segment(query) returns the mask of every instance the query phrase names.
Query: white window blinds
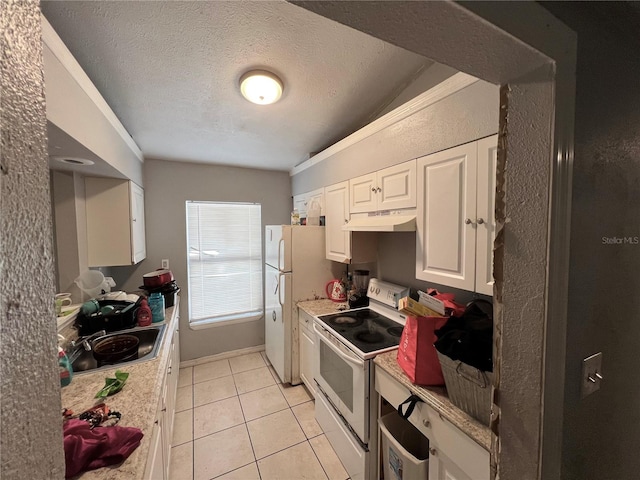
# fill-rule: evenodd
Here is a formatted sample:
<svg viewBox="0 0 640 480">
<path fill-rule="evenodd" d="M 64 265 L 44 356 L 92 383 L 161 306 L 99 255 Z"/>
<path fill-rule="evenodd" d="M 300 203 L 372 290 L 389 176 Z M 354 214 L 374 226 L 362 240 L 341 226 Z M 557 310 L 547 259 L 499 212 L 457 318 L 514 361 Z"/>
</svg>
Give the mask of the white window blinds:
<svg viewBox="0 0 640 480">
<path fill-rule="evenodd" d="M 262 316 L 263 304 L 261 231 L 261 206 L 257 204 L 194 202 L 188 201 L 187 206 L 187 235 L 189 303 L 189 321 L 196 324 L 234 320 Z"/>
</svg>

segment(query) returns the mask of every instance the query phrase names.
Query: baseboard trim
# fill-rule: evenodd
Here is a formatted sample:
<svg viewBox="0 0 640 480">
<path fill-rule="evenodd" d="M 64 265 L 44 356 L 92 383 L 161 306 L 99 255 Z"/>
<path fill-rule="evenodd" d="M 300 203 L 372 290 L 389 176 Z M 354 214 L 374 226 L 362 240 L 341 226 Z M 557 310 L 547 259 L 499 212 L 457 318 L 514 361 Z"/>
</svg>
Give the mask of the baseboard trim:
<svg viewBox="0 0 640 480">
<path fill-rule="evenodd" d="M 191 367 L 210 362 L 220 360 L 226 359 L 242 355 L 253 353 L 257 353 L 265 350 L 265 344 L 231 351 L 190 360 L 180 361 L 180 368 L 184 368 Z"/>
</svg>

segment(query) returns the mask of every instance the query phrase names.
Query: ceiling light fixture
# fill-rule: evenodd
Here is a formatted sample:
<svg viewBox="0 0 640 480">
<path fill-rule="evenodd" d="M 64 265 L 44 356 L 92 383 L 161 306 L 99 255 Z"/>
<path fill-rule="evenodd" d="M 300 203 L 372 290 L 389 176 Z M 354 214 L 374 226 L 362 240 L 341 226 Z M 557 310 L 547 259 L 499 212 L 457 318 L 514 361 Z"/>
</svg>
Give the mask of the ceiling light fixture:
<svg viewBox="0 0 640 480">
<path fill-rule="evenodd" d="M 283 82 L 274 74 L 264 70 L 253 70 L 244 74 L 240 79 L 240 89 L 243 96 L 251 102 L 261 105 L 267 105 L 277 102 L 280 98 L 283 92 Z"/>
<path fill-rule="evenodd" d="M 94 161 L 82 158 L 77 157 L 55 156 L 50 157 L 59 162 L 68 164 L 76 166 L 83 166 L 94 165 Z"/>
</svg>

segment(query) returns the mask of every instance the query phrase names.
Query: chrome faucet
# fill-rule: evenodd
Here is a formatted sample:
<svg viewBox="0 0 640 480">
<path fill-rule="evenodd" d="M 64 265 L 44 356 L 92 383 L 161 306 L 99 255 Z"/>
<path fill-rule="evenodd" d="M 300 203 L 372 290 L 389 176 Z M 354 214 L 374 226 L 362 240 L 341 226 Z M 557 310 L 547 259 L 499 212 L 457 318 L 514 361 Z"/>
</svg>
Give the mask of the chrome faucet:
<svg viewBox="0 0 640 480">
<path fill-rule="evenodd" d="M 106 335 L 106 330 L 101 330 L 87 336 L 81 337 L 71 342 L 71 346 L 75 349 L 77 346 L 82 345 L 86 351 L 91 351 L 91 346 L 90 341 L 100 337 Z"/>
</svg>

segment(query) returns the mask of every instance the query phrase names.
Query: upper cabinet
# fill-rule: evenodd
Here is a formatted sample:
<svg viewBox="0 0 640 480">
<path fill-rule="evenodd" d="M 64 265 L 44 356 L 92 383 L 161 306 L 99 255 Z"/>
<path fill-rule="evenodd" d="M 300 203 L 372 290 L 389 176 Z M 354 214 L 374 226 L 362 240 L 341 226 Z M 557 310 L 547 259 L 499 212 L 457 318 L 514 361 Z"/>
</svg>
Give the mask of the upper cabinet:
<svg viewBox="0 0 640 480">
<path fill-rule="evenodd" d="M 358 213 L 400 209 L 416 207 L 416 160 L 407 162 L 349 180 L 350 213 Z"/>
<path fill-rule="evenodd" d="M 135 264 L 146 258 L 144 203 L 144 193 L 143 189 L 131 181 L 109 178 L 85 177 L 87 232 L 88 267 L 109 266 L 119 266 Z"/>
<path fill-rule="evenodd" d="M 349 182 L 346 181 L 324 188 L 325 208 L 326 258 L 338 262 L 347 262 L 351 257 L 351 251 L 350 232 L 342 230 L 342 226 L 349 221 Z"/>
<path fill-rule="evenodd" d="M 349 220 L 350 215 L 349 208 L 349 182 L 346 181 L 324 188 L 325 208 L 325 231 L 326 239 L 325 246 L 327 259 L 343 263 L 359 263 L 375 261 L 377 254 L 377 236 L 368 232 L 353 232 L 347 231 L 342 228 Z M 358 248 L 351 248 L 354 244 Z"/>
<path fill-rule="evenodd" d="M 497 139 L 496 135 L 484 139 L 420 158 L 417 162 L 418 178 L 417 186 L 418 192 L 416 251 L 416 278 L 422 280 L 485 294 L 492 295 L 493 285 L 492 268 L 493 241 L 495 234 L 495 186 Z"/>
<path fill-rule="evenodd" d="M 308 209 L 314 201 L 317 202 L 320 207 L 320 216 L 325 215 L 324 190 L 325 189 L 321 188 L 316 190 L 302 194 L 296 195 L 293 198 L 293 208 L 298 211 L 300 218 L 306 218 Z"/>
</svg>

